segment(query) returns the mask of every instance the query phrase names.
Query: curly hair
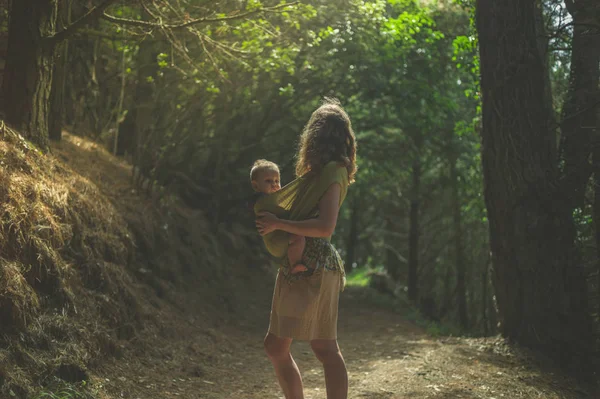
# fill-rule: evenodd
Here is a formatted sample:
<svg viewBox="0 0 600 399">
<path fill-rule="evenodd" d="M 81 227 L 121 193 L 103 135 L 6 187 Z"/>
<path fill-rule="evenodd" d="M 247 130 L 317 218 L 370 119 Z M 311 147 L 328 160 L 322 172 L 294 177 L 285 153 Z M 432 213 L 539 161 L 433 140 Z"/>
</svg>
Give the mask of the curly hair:
<svg viewBox="0 0 600 399">
<path fill-rule="evenodd" d="M 354 183 L 357 169 L 356 162 L 356 152 L 357 148 L 355 135 L 352 129 L 350 119 L 338 100 L 331 98 L 325 98 L 321 106 L 313 112 L 300 137 L 299 149 L 297 154 L 296 173 L 298 177 L 310 172 L 317 172 L 329 162 L 336 161 L 344 164 L 348 172 L 349 183 Z"/>
</svg>

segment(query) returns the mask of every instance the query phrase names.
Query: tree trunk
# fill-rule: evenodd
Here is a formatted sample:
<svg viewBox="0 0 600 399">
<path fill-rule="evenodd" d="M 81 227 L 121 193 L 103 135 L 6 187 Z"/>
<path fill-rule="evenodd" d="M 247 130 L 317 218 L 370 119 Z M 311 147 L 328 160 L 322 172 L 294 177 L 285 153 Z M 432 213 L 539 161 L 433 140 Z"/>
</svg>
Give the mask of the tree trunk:
<svg viewBox="0 0 600 399">
<path fill-rule="evenodd" d="M 145 164 L 147 142 L 153 122 L 154 102 L 154 86 L 158 67 L 156 58 L 158 54 L 155 50 L 153 43 L 149 40 L 144 40 L 140 44 L 136 60 L 137 70 L 136 87 L 132 103 L 126 116 L 124 121 L 119 126 L 117 149 L 117 155 L 132 154 L 134 165 L 139 166 L 145 175 L 148 169 Z"/>
<path fill-rule="evenodd" d="M 592 341 L 584 270 L 579 254 L 574 245 L 575 231 L 569 204 L 555 184 L 558 178 L 556 139 L 551 123 L 547 101 L 544 62 L 539 53 L 535 25 L 535 3 L 528 0 L 477 0 L 476 24 L 480 39 L 481 81 L 483 104 L 482 158 L 484 176 L 484 192 L 490 227 L 490 241 L 493 257 L 495 286 L 502 334 L 527 346 L 541 349 L 565 360 L 575 360 L 577 356 L 587 354 Z"/>
<path fill-rule="evenodd" d="M 595 96 L 598 89 L 599 35 L 600 31 L 591 27 L 597 20 L 593 8 L 597 7 L 590 0 L 572 3 L 568 1 L 565 3 L 574 20 L 569 87 L 563 108 L 561 128 L 562 133 L 561 142 L 561 152 L 564 163 L 564 175 L 565 187 L 571 195 L 572 199 L 571 208 L 583 207 L 585 191 L 591 172 L 590 158 L 592 134 L 596 118 L 595 105 L 600 100 Z"/>
<path fill-rule="evenodd" d="M 490 335 L 495 335 L 498 331 L 499 326 L 498 319 L 498 314 L 497 297 L 494 293 L 494 287 L 496 287 L 495 280 L 495 271 L 493 263 L 493 255 L 490 255 L 488 262 L 488 278 L 487 283 L 491 290 L 492 291 L 488 297 L 488 308 L 487 315 L 489 319 Z"/>
<path fill-rule="evenodd" d="M 453 220 L 455 258 L 456 270 L 456 290 L 458 309 L 458 317 L 461 327 L 466 331 L 468 328 L 468 318 L 466 284 L 466 265 L 463 242 L 463 236 L 462 219 L 457 166 L 456 167 L 457 157 L 454 153 L 450 158 L 450 175 L 452 191 L 452 198 Z"/>
<path fill-rule="evenodd" d="M 418 278 L 419 256 L 419 218 L 420 198 L 421 166 L 420 159 L 417 154 L 413 163 L 412 172 L 413 183 L 412 184 L 409 223 L 409 251 L 408 274 L 408 295 L 409 299 L 415 302 L 418 300 Z"/>
<path fill-rule="evenodd" d="M 600 336 L 600 304 L 600 69 L 597 67 L 588 69 L 590 75 L 589 79 L 591 86 L 591 91 L 589 94 L 589 99 L 594 102 L 588 105 L 595 118 L 595 134 L 593 134 L 592 149 L 592 165 L 594 177 L 594 187 L 593 218 L 595 229 L 597 257 L 596 263 L 597 281 L 597 292 L 595 293 L 596 303 L 596 314 L 598 315 L 596 319 L 597 336 Z M 600 29 L 595 29 L 595 36 L 591 36 L 588 39 L 595 39 L 590 41 L 588 51 L 588 57 L 594 61 L 596 66 L 600 65 Z M 597 5 L 595 11 L 596 19 L 600 18 L 600 5 Z M 591 9 L 589 14 L 594 15 L 594 14 Z M 593 35 L 593 30 L 588 33 Z M 592 122 L 591 117 L 589 122 Z"/>
<path fill-rule="evenodd" d="M 597 256 L 596 262 L 597 274 L 597 285 L 596 300 L 597 306 L 596 313 L 600 316 L 600 140 L 596 140 L 594 144 L 593 156 L 594 188 L 593 217 L 595 232 L 595 236 Z M 600 116 L 599 118 L 598 128 L 600 129 Z"/>
<path fill-rule="evenodd" d="M 392 215 L 385 218 L 384 227 L 385 227 L 384 240 L 384 259 L 386 271 L 393 281 L 398 282 L 401 280 L 400 265 L 398 253 L 398 238 L 393 234 L 396 229 L 396 225 L 392 219 Z"/>
<path fill-rule="evenodd" d="M 57 2 L 53 0 L 19 0 L 12 3 L 10 18 L 7 57 L 2 88 L 4 101 L 4 109 L 7 122 L 17 128 L 29 139 L 44 149 L 48 147 L 48 130 L 49 102 L 52 83 L 54 52 L 54 44 L 44 42 L 44 38 L 54 33 L 57 19 Z"/>
<path fill-rule="evenodd" d="M 157 59 L 158 53 L 155 49 L 151 41 L 145 40 L 140 45 L 137 61 L 138 69 L 138 77 L 134 102 L 135 114 L 134 138 L 133 142 L 135 147 L 133 153 L 134 162 L 144 170 L 146 169 L 148 140 L 152 126 L 152 118 L 154 99 L 155 80 L 157 76 L 158 68 Z M 144 19 L 148 18 L 145 13 Z"/>
<path fill-rule="evenodd" d="M 360 196 L 356 192 L 352 199 L 351 203 L 350 228 L 347 240 L 347 254 L 346 258 L 345 267 L 346 274 L 350 273 L 353 269 L 353 265 L 356 261 L 356 251 L 358 244 L 358 236 L 359 232 L 358 228 L 360 213 Z"/>
<path fill-rule="evenodd" d="M 484 269 L 482 273 L 482 290 L 481 305 L 482 305 L 481 312 L 481 317 L 483 328 L 483 333 L 484 337 L 489 336 L 489 321 L 487 313 L 488 313 L 488 273 L 490 264 L 489 263 L 489 258 L 485 265 Z"/>
<path fill-rule="evenodd" d="M 49 137 L 51 140 L 60 141 L 62 137 L 62 129 L 64 124 L 65 114 L 64 108 L 65 106 L 65 95 L 66 75 L 68 71 L 68 56 L 69 42 L 67 41 L 58 44 L 57 49 L 57 55 L 54 68 L 50 101 L 49 130 Z"/>
<path fill-rule="evenodd" d="M 592 213 L 595 228 L 597 251 L 598 291 L 595 296 L 597 303 L 595 310 L 600 315 L 600 154 L 600 140 L 598 136 L 600 129 L 600 30 L 597 23 L 600 19 L 600 5 L 594 0 L 575 1 L 565 1 L 565 3 L 574 23 L 573 32 L 569 88 L 563 109 L 563 123 L 562 121 L 564 171 L 565 187 L 574 189 L 574 197 L 571 203 L 571 208 L 583 207 L 585 194 L 590 174 L 594 174 L 593 181 L 594 200 Z M 589 160 L 590 153 L 592 157 L 591 166 Z M 598 329 L 598 318 L 595 325 Z"/>
<path fill-rule="evenodd" d="M 593 215 L 595 227 L 597 255 L 597 290 L 596 295 L 597 305 L 596 314 L 599 316 L 596 318 L 597 328 L 599 328 L 598 323 L 600 323 L 600 141 L 594 147 L 593 159 L 594 175 L 594 194 Z M 600 108 L 596 110 L 596 131 L 600 133 Z M 596 96 L 600 97 L 600 85 Z M 597 331 L 597 337 L 600 332 L 600 331 Z"/>
<path fill-rule="evenodd" d="M 66 124 L 70 124 L 73 131 L 88 134 L 93 133 L 97 135 L 99 126 L 97 114 L 101 108 L 99 100 L 99 90 L 96 74 L 96 52 L 99 39 L 95 37 L 85 38 L 81 37 L 69 42 L 68 67 L 69 73 L 66 77 L 65 88 L 66 86 L 64 116 Z M 89 11 L 89 3 L 78 1 L 68 1 L 71 15 L 76 20 Z M 91 21 L 90 28 L 98 30 L 97 21 Z"/>
<path fill-rule="evenodd" d="M 549 36 L 546 30 L 544 12 L 544 0 L 535 0 L 536 4 L 535 11 L 535 20 L 537 36 L 537 45 L 540 56 L 543 61 L 546 72 L 544 77 L 545 81 L 545 103 L 548 108 L 548 114 L 551 118 L 551 125 L 552 129 L 558 131 L 557 115 L 555 113 L 550 75 L 550 61 L 549 40 Z"/>
<path fill-rule="evenodd" d="M 49 120 L 49 139 L 56 141 L 60 141 L 62 136 L 62 131 L 64 119 L 65 77 L 67 66 L 68 42 L 62 42 L 57 47 L 57 55 L 54 67 L 50 98 L 50 112 L 48 116 Z"/>
<path fill-rule="evenodd" d="M 51 140 L 60 141 L 62 136 L 62 132 L 65 116 L 64 108 L 65 104 L 65 94 L 66 76 L 68 69 L 68 55 L 69 41 L 65 40 L 57 44 L 55 52 L 56 58 L 54 65 L 53 77 L 50 98 L 49 131 L 49 137 Z M 67 0 L 60 2 L 58 11 L 63 23 L 63 29 L 71 23 L 71 0 Z"/>
<path fill-rule="evenodd" d="M 443 318 L 447 316 L 449 312 L 455 308 L 455 304 L 454 301 L 456 297 L 454 292 L 456 287 L 454 279 L 454 271 L 452 267 L 447 267 L 443 276 L 443 291 L 442 296 L 439 307 L 439 317 Z"/>
</svg>

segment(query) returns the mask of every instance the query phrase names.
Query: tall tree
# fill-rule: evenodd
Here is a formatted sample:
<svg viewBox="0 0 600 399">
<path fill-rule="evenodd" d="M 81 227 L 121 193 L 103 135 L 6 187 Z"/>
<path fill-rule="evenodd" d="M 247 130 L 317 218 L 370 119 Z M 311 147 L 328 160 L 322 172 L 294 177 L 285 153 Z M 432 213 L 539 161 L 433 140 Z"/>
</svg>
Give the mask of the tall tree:
<svg viewBox="0 0 600 399">
<path fill-rule="evenodd" d="M 56 25 L 57 13 L 57 2 L 50 0 L 23 0 L 13 2 L 10 16 L 8 49 L 2 89 L 5 100 L 3 104 L 7 122 L 23 130 L 34 141 L 42 147 L 47 146 L 49 103 L 53 71 L 54 45 L 45 45 L 44 39 L 54 33 Z"/>
<path fill-rule="evenodd" d="M 68 50 L 69 41 L 65 40 L 57 45 L 56 51 L 50 97 L 49 132 L 49 138 L 53 140 L 60 140 L 62 136 L 63 122 L 65 113 L 64 110 L 64 103 L 66 75 L 68 71 Z M 56 3 L 58 3 L 59 23 L 62 19 L 63 28 L 67 26 L 71 23 L 71 10 L 72 0 L 64 0 Z"/>
<path fill-rule="evenodd" d="M 106 0 L 100 5 L 94 8 L 83 17 L 60 32 L 56 33 L 58 2 L 54 0 L 21 0 L 12 2 L 10 13 L 9 33 L 7 57 L 2 87 L 4 101 L 3 105 L 7 122 L 19 128 L 26 136 L 43 148 L 47 146 L 49 131 L 50 95 L 52 84 L 56 46 L 88 22 L 99 17 L 102 13 L 114 0 Z"/>
<path fill-rule="evenodd" d="M 563 110 L 562 128 L 563 138 L 563 158 L 565 162 L 564 175 L 565 180 L 574 190 L 573 208 L 584 206 L 584 197 L 590 174 L 594 174 L 593 181 L 594 200 L 592 205 L 595 228 L 597 257 L 596 264 L 598 276 L 597 287 L 598 308 L 596 313 L 600 319 L 600 244 L 600 195 L 600 141 L 598 134 L 600 127 L 600 23 L 600 4 L 593 0 L 566 0 L 565 5 L 572 18 L 573 31 L 571 55 L 571 66 L 568 91 Z M 591 154 L 591 165 L 589 160 Z"/>
<path fill-rule="evenodd" d="M 597 22 L 600 17 L 600 7 L 595 0 L 569 0 L 564 2 L 572 18 L 573 31 L 571 55 L 571 65 L 569 81 L 569 87 L 563 108 L 561 126 L 561 154 L 564 161 L 564 174 L 565 184 L 571 194 L 571 204 L 572 208 L 583 207 L 585 191 L 592 170 L 589 160 L 591 152 L 591 144 L 598 106 L 598 96 L 600 49 L 600 29 Z"/>
<path fill-rule="evenodd" d="M 410 206 L 409 231 L 409 249 L 408 272 L 408 298 L 416 302 L 418 298 L 419 287 L 418 283 L 419 271 L 419 259 L 420 217 L 420 206 L 421 194 L 420 190 L 421 182 L 421 161 L 419 151 L 420 145 L 412 164 L 412 180 Z"/>
<path fill-rule="evenodd" d="M 557 183 L 559 176 L 556 137 L 548 104 L 545 62 L 540 53 L 537 40 L 535 3 L 527 0 L 477 0 L 476 24 L 479 35 L 482 97 L 483 102 L 482 159 L 484 175 L 484 192 L 490 227 L 490 241 L 493 257 L 495 286 L 502 334 L 531 347 L 537 347 L 565 358 L 585 354 L 591 342 L 589 311 L 586 295 L 586 283 L 580 256 L 574 244 L 575 231 L 570 208 Z"/>
<path fill-rule="evenodd" d="M 454 243 L 454 252 L 456 268 L 456 289 L 458 309 L 458 317 L 461 327 L 466 331 L 468 327 L 467 293 L 466 274 L 466 260 L 463 239 L 463 225 L 461 209 L 460 183 L 457 166 L 458 156 L 456 149 L 452 148 L 449 152 L 448 158 L 450 171 L 451 199 L 452 204 L 453 224 L 454 235 L 453 239 Z"/>
<path fill-rule="evenodd" d="M 140 43 L 136 59 L 138 65 L 136 87 L 133 96 L 133 102 L 130 112 L 128 112 L 122 125 L 119 125 L 118 143 L 116 152 L 121 155 L 127 152 L 133 155 L 134 163 L 138 167 L 143 165 L 142 159 L 145 153 L 146 141 L 149 136 L 153 120 L 153 112 L 155 109 L 156 103 L 154 95 L 154 83 L 158 69 L 157 58 L 158 54 L 153 43 L 149 40 L 145 40 Z"/>
</svg>

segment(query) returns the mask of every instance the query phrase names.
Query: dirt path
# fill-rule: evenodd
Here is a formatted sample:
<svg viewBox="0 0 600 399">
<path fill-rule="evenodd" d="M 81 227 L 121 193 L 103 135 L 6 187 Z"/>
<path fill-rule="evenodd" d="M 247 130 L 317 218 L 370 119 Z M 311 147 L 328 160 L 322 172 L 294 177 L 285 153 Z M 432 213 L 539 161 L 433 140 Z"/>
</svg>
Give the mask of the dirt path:
<svg viewBox="0 0 600 399">
<path fill-rule="evenodd" d="M 520 354 L 508 353 L 499 340 L 449 338 L 435 339 L 397 314 L 372 307 L 362 301 L 358 290 L 350 289 L 343 293 L 340 309 L 339 342 L 347 363 L 350 379 L 350 398 L 384 399 L 409 398 L 545 398 L 593 398 L 574 383 L 550 370 L 543 370 Z M 189 338 L 175 337 L 142 352 L 133 351 L 99 371 L 101 375 L 110 376 L 108 381 L 102 380 L 108 398 L 159 398 L 254 399 L 283 398 L 276 383 L 271 367 L 262 350 L 262 339 L 267 323 L 265 312 L 256 303 L 248 306 L 246 315 L 264 313 L 263 319 L 246 319 L 238 324 L 209 328 L 202 325 L 202 320 L 188 320 Z M 322 369 L 305 342 L 293 343 L 293 354 L 301 370 L 305 386 L 305 399 L 326 399 Z"/>
</svg>

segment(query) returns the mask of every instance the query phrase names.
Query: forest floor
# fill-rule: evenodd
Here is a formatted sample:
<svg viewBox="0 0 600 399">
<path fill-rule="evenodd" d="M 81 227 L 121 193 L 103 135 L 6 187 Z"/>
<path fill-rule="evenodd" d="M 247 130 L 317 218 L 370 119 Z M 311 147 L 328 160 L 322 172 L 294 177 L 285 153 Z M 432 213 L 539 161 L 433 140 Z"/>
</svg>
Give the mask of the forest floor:
<svg viewBox="0 0 600 399">
<path fill-rule="evenodd" d="M 192 291 L 175 294 L 177 299 L 158 307 L 161 328 L 143 330 L 131 340 L 122 342 L 120 353 L 90 371 L 92 385 L 98 398 L 162 399 L 166 398 L 215 399 L 254 399 L 283 398 L 278 386 L 271 366 L 263 351 L 262 342 L 268 324 L 269 308 L 274 275 L 259 267 L 242 267 L 231 283 L 235 293 L 229 311 L 218 310 Z M 349 398 L 370 399 L 415 398 L 545 398 L 600 398 L 591 391 L 525 351 L 509 347 L 498 337 L 488 338 L 435 337 L 405 318 L 402 313 L 383 309 L 375 305 L 368 288 L 349 287 L 341 295 L 339 323 L 339 343 L 347 364 L 350 384 Z M 94 181 L 106 195 L 118 201 L 131 201 L 127 187 L 129 180 L 128 169 L 96 146 L 69 135 L 55 152 L 74 169 Z M 305 342 L 294 342 L 292 352 L 302 373 L 306 399 L 326 399 L 323 370 Z M 108 191 L 117 187 L 126 198 Z"/>
<path fill-rule="evenodd" d="M 342 294 L 339 327 L 339 343 L 347 364 L 350 384 L 349 398 L 378 399 L 422 398 L 545 398 L 591 398 L 595 396 L 555 370 L 547 368 L 521 352 L 510 349 L 499 339 L 434 338 L 399 314 L 377 308 L 361 299 L 361 288 L 351 287 Z M 130 351 L 121 359 L 112 361 L 97 371 L 98 381 L 110 398 L 166 398 L 249 399 L 283 398 L 275 379 L 273 370 L 263 351 L 262 341 L 268 321 L 268 299 L 248 305 L 245 316 L 234 323 L 209 329 L 202 320 L 190 317 L 185 329 L 179 329 L 176 337 L 144 351 Z M 305 342 L 294 342 L 292 352 L 302 373 L 306 399 L 326 399 L 322 368 Z"/>
</svg>

